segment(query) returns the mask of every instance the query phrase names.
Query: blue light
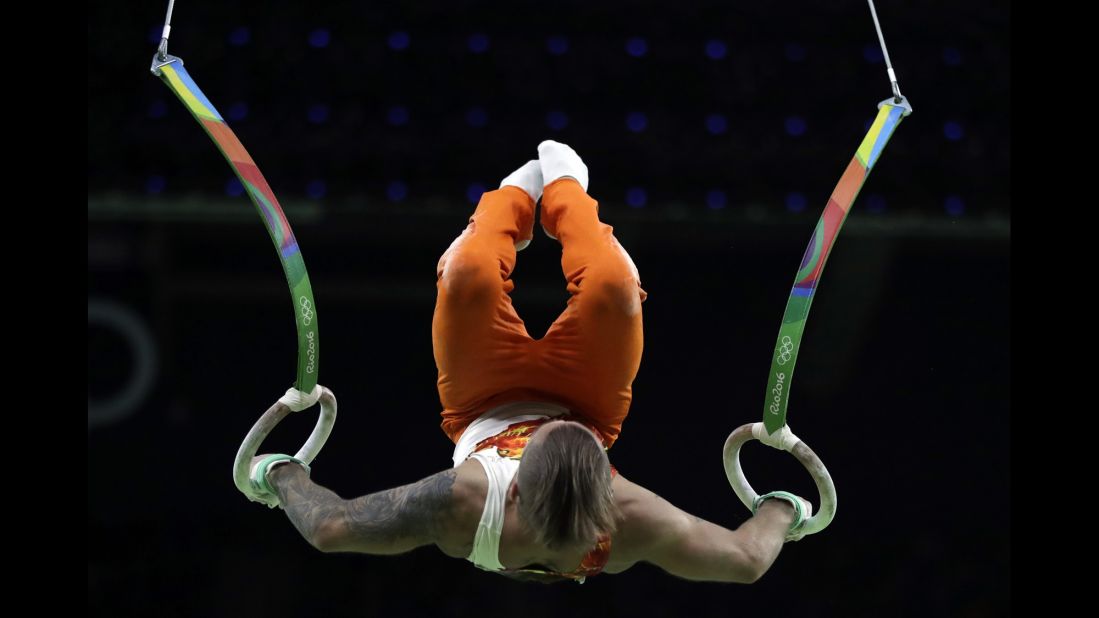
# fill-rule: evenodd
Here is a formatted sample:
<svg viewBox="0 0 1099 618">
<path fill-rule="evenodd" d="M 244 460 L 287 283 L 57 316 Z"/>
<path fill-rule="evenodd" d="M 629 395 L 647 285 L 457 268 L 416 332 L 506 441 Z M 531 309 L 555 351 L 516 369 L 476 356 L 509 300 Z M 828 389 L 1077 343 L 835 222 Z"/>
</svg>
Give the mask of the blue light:
<svg viewBox="0 0 1099 618">
<path fill-rule="evenodd" d="M 957 48 L 950 46 L 943 48 L 942 57 L 944 63 L 949 66 L 960 66 L 962 63 L 962 54 Z"/>
<path fill-rule="evenodd" d="M 944 207 L 947 213 L 952 216 L 960 216 L 964 214 L 965 208 L 963 199 L 957 195 L 948 195 L 944 203 Z"/>
<path fill-rule="evenodd" d="M 486 126 L 488 119 L 488 114 L 482 107 L 474 107 L 469 109 L 466 115 L 466 123 L 473 127 L 480 128 Z"/>
<path fill-rule="evenodd" d="M 329 45 L 331 38 L 330 32 L 326 29 L 320 28 L 312 31 L 309 36 L 309 44 L 315 48 L 323 48 Z"/>
<path fill-rule="evenodd" d="M 724 209 L 727 204 L 727 195 L 724 191 L 715 189 L 706 193 L 706 203 L 708 208 L 712 210 L 717 210 Z"/>
<path fill-rule="evenodd" d="M 468 38 L 468 47 L 470 51 L 476 54 L 480 54 L 486 52 L 489 48 L 490 44 L 489 39 L 484 33 L 475 33 Z"/>
<path fill-rule="evenodd" d="M 239 197 L 243 195 L 245 191 L 244 187 L 238 178 L 234 176 L 228 180 L 225 186 L 225 194 L 231 197 Z"/>
<path fill-rule="evenodd" d="M 471 203 L 476 204 L 480 201 L 481 197 L 485 191 L 485 187 L 482 183 L 474 182 L 467 187 L 467 198 Z"/>
<path fill-rule="evenodd" d="M 324 104 L 313 104 L 308 111 L 308 119 L 310 123 L 317 124 L 321 124 L 327 121 L 329 116 L 329 107 Z"/>
<path fill-rule="evenodd" d="M 388 184 L 386 191 L 388 199 L 393 202 L 401 202 L 405 200 L 408 194 L 408 189 L 405 183 L 396 179 Z"/>
<path fill-rule="evenodd" d="M 629 55 L 633 57 L 638 58 L 645 56 L 648 50 L 648 45 L 646 39 L 639 37 L 635 37 L 628 40 L 626 47 L 626 50 Z"/>
<path fill-rule="evenodd" d="M 147 180 L 145 184 L 146 192 L 150 194 L 159 194 L 166 188 L 166 181 L 164 177 L 159 175 L 152 175 Z"/>
<path fill-rule="evenodd" d="M 632 187 L 627 190 L 626 197 L 626 201 L 629 206 L 633 208 L 640 208 L 644 207 L 647 201 L 647 195 L 645 189 L 638 187 Z"/>
<path fill-rule="evenodd" d="M 798 213 L 804 211 L 807 205 L 807 201 L 805 195 L 799 192 L 791 192 L 786 195 L 785 202 L 786 208 L 791 212 Z"/>
<path fill-rule="evenodd" d="M 322 180 L 317 179 L 309 182 L 306 187 L 306 194 L 311 199 L 320 199 L 324 197 L 327 191 L 326 183 Z"/>
<path fill-rule="evenodd" d="M 148 109 L 148 117 L 155 119 L 163 118 L 167 113 L 167 106 L 164 100 L 158 99 L 151 103 Z"/>
<path fill-rule="evenodd" d="M 250 42 L 250 28 L 246 26 L 242 26 L 234 29 L 230 32 L 228 39 L 229 44 L 235 47 L 242 47 L 246 45 Z"/>
<path fill-rule="evenodd" d="M 627 127 L 631 132 L 638 133 L 645 131 L 648 124 L 647 116 L 643 113 L 637 112 L 633 112 L 627 115 Z"/>
<path fill-rule="evenodd" d="M 410 37 L 408 33 L 403 31 L 395 31 L 388 38 L 388 45 L 392 50 L 399 51 L 406 50 L 410 45 Z"/>
<path fill-rule="evenodd" d="M 873 119 L 869 119 L 871 120 L 866 120 L 864 124 L 864 132 L 869 132 L 870 129 L 873 123 Z"/>
<path fill-rule="evenodd" d="M 560 131 L 567 127 L 569 121 L 568 117 L 563 111 L 549 111 L 546 118 L 547 127 L 555 131 Z"/>
<path fill-rule="evenodd" d="M 962 139 L 964 135 L 963 129 L 960 123 L 952 121 L 950 121 L 944 124 L 944 134 L 947 139 L 953 141 L 958 141 Z"/>
<path fill-rule="evenodd" d="M 162 38 L 163 30 L 163 25 L 153 25 L 149 31 L 148 42 L 154 44 L 159 44 Z"/>
<path fill-rule="evenodd" d="M 718 60 L 725 58 L 727 54 L 727 46 L 722 40 L 712 39 L 706 42 L 705 51 L 706 55 L 711 59 Z"/>
<path fill-rule="evenodd" d="M 863 49 L 863 57 L 866 62 L 872 64 L 884 63 L 884 58 L 879 44 L 866 44 Z"/>
<path fill-rule="evenodd" d="M 402 126 L 406 124 L 410 121 L 410 115 L 408 110 L 402 106 L 394 106 L 389 109 L 387 113 L 387 119 L 388 123 L 394 126 Z"/>
<path fill-rule="evenodd" d="M 547 49 L 550 54 L 557 56 L 561 56 L 568 52 L 569 48 L 569 41 L 567 37 L 563 36 L 552 36 L 547 39 Z"/>
<path fill-rule="evenodd" d="M 238 121 L 246 118 L 248 114 L 248 105 L 244 102 L 235 102 L 228 108 L 227 115 L 230 120 Z"/>
<path fill-rule="evenodd" d="M 886 201 L 884 197 L 878 194 L 873 194 L 868 197 L 867 204 L 867 210 L 872 213 L 878 214 L 883 213 L 886 209 Z"/>
<path fill-rule="evenodd" d="M 728 128 L 728 122 L 726 116 L 719 114 L 711 114 L 706 117 L 706 127 L 708 132 L 714 135 L 724 134 Z"/>
<path fill-rule="evenodd" d="M 799 43 L 791 42 L 785 45 L 784 52 L 786 59 L 790 62 L 799 62 L 804 61 L 807 55 L 805 47 Z"/>
<path fill-rule="evenodd" d="M 785 130 L 789 135 L 797 137 L 803 135 L 807 129 L 806 121 L 801 116 L 790 116 L 785 121 Z"/>
</svg>

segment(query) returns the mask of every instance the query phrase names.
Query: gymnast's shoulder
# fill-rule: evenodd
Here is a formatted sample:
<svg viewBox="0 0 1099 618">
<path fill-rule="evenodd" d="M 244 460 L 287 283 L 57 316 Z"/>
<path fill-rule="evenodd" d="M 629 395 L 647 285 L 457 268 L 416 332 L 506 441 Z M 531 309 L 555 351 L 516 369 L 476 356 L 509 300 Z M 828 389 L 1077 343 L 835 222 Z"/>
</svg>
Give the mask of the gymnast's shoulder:
<svg viewBox="0 0 1099 618">
<path fill-rule="evenodd" d="M 454 468 L 455 477 L 451 497 L 451 511 L 447 526 L 442 531 L 434 544 L 446 555 L 457 558 L 466 558 L 472 551 L 474 537 L 483 511 L 488 489 L 488 480 L 482 466 L 471 459 Z"/>
</svg>

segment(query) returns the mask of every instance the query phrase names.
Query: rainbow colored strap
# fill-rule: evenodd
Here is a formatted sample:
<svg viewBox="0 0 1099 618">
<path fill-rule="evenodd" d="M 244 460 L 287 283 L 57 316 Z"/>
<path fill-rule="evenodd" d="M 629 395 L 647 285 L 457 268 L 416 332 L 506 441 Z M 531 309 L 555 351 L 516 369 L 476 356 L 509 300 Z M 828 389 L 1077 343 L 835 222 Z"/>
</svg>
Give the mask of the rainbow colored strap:
<svg viewBox="0 0 1099 618">
<path fill-rule="evenodd" d="M 769 376 L 763 421 L 768 433 L 772 434 L 786 424 L 786 414 L 792 376 L 809 310 L 828 256 L 853 203 L 885 146 L 905 115 L 911 112 L 911 108 L 903 98 L 901 104 L 892 104 L 888 99 L 879 106 L 879 112 L 853 158 L 835 188 L 825 208 L 803 257 L 787 304 L 778 336 Z"/>
<path fill-rule="evenodd" d="M 184 69 L 182 60 L 177 57 L 165 54 L 162 60 L 154 59 L 150 72 L 160 77 L 179 98 L 203 128 L 230 164 L 262 218 L 271 238 L 277 249 L 291 292 L 297 328 L 298 344 L 297 377 L 293 387 L 309 394 L 317 384 L 319 365 L 319 341 L 317 329 L 317 311 L 310 282 L 298 244 L 284 213 L 262 173 L 242 144 L 214 107 Z"/>
</svg>

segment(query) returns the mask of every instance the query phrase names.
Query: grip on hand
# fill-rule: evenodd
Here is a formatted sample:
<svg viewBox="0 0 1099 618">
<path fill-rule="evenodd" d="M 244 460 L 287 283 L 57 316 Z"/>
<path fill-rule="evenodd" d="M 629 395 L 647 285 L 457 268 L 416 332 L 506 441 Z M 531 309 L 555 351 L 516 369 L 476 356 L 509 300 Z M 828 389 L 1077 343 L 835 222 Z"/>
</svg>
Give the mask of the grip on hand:
<svg viewBox="0 0 1099 618">
<path fill-rule="evenodd" d="M 233 477 L 236 487 L 250 500 L 270 505 L 265 496 L 254 489 L 251 482 L 251 463 L 259 448 L 268 435 L 281 420 L 291 413 L 292 409 L 284 403 L 268 410 L 253 426 L 238 450 L 234 463 Z M 329 389 L 318 386 L 321 391 L 319 399 L 321 410 L 316 426 L 304 445 L 293 458 L 301 461 L 306 465 L 310 464 L 322 448 L 332 430 L 336 416 L 337 404 L 334 394 Z"/>
<path fill-rule="evenodd" d="M 817 455 L 800 439 L 785 448 L 809 471 L 815 483 L 820 497 L 820 507 L 818 513 L 803 522 L 798 533 L 806 535 L 817 533 L 829 525 L 835 515 L 836 507 L 836 491 L 829 473 Z M 758 432 L 767 432 L 762 423 L 749 423 L 739 427 L 731 433 L 726 442 L 723 451 L 724 467 L 729 481 L 734 491 L 744 505 L 751 511 L 759 496 L 753 489 L 745 476 L 739 460 L 739 452 L 744 443 L 757 438 Z"/>
</svg>

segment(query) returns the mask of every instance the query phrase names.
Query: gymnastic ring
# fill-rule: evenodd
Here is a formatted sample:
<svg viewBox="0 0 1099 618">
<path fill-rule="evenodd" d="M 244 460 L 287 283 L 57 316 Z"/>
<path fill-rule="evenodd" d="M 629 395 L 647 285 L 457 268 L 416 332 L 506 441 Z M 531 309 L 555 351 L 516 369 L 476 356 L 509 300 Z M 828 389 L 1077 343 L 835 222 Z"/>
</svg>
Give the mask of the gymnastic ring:
<svg viewBox="0 0 1099 618">
<path fill-rule="evenodd" d="M 799 531 L 806 535 L 817 533 L 829 525 L 834 517 L 837 503 L 834 484 L 826 468 L 817 455 L 803 442 L 799 440 L 788 450 L 808 470 L 816 485 L 820 498 L 820 505 L 816 513 L 802 524 Z M 753 489 L 745 476 L 739 460 L 740 448 L 748 441 L 756 439 L 753 435 L 753 427 L 758 424 L 763 432 L 762 423 L 749 423 L 739 427 L 731 433 L 724 445 L 723 454 L 724 465 L 727 477 L 734 491 L 744 505 L 751 511 L 758 495 Z"/>
<path fill-rule="evenodd" d="M 263 442 L 278 423 L 291 413 L 291 409 L 284 404 L 278 403 L 264 413 L 251 429 L 239 448 L 234 463 L 233 477 L 236 487 L 252 501 L 263 502 L 255 493 L 250 481 L 251 463 Z M 322 448 L 330 434 L 336 418 L 337 402 L 333 392 L 322 386 L 319 400 L 320 413 L 317 423 L 308 439 L 294 457 L 309 465 Z"/>
</svg>

